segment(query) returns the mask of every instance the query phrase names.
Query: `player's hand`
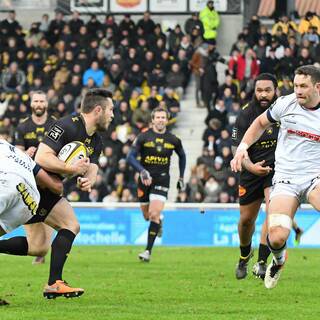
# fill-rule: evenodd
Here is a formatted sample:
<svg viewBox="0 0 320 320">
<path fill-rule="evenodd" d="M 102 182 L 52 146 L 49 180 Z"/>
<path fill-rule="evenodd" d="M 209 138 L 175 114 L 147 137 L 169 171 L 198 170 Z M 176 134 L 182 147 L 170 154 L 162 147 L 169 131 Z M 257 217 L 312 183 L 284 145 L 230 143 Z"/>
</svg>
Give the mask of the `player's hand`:
<svg viewBox="0 0 320 320">
<path fill-rule="evenodd" d="M 88 171 L 90 164 L 90 159 L 88 158 L 84 158 L 77 160 L 72 166 L 72 168 L 73 174 L 78 175 L 84 176 L 83 175 Z"/>
<path fill-rule="evenodd" d="M 238 147 L 233 159 L 230 161 L 231 170 L 235 172 L 238 172 L 242 170 L 242 161 L 249 158 L 248 156 L 248 152 L 247 151 L 248 147 L 245 143 L 241 143 Z"/>
<path fill-rule="evenodd" d="M 264 166 L 265 162 L 265 160 L 262 160 L 262 161 L 254 163 L 250 170 L 254 175 L 261 176 L 265 176 L 269 174 L 272 170 L 272 168 L 268 166 Z"/>
<path fill-rule="evenodd" d="M 25 152 L 27 154 L 32 158 L 33 158 L 37 149 L 36 147 L 32 146 L 33 147 L 29 147 Z"/>
<path fill-rule="evenodd" d="M 87 192 L 91 192 L 92 185 L 90 180 L 89 179 L 89 178 L 82 177 L 78 177 L 77 180 L 77 187 L 82 191 Z"/>
<path fill-rule="evenodd" d="M 177 187 L 178 191 L 183 191 L 185 188 L 185 184 L 183 178 L 179 178 L 179 180 L 177 182 Z"/>
<path fill-rule="evenodd" d="M 152 182 L 152 178 L 150 174 L 147 170 L 143 170 L 142 172 L 141 170 L 140 176 L 142 183 L 146 186 L 150 186 Z"/>
</svg>

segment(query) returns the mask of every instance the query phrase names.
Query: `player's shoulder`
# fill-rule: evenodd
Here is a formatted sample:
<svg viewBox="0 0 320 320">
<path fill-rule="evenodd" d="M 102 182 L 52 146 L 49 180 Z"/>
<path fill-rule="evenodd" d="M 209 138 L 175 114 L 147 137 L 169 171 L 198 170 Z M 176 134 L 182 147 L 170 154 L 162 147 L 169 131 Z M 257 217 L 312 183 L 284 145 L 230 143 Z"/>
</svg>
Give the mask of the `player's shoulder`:
<svg viewBox="0 0 320 320">
<path fill-rule="evenodd" d="M 279 97 L 270 107 L 270 111 L 271 110 L 274 108 L 280 108 L 282 111 L 283 112 L 290 109 L 294 106 L 296 105 L 297 101 L 296 94 L 294 93 L 291 94 Z"/>
<path fill-rule="evenodd" d="M 28 116 L 23 118 L 19 121 L 18 127 L 19 126 L 23 126 L 30 122 L 31 120 L 31 115 Z"/>
<path fill-rule="evenodd" d="M 168 139 L 174 142 L 177 142 L 181 141 L 181 138 L 177 135 L 169 131 L 166 131 L 165 135 L 166 135 Z"/>
<path fill-rule="evenodd" d="M 291 94 L 279 97 L 276 101 L 277 104 L 280 104 L 285 106 L 289 106 L 295 104 L 297 101 L 296 94 L 294 93 Z"/>
</svg>

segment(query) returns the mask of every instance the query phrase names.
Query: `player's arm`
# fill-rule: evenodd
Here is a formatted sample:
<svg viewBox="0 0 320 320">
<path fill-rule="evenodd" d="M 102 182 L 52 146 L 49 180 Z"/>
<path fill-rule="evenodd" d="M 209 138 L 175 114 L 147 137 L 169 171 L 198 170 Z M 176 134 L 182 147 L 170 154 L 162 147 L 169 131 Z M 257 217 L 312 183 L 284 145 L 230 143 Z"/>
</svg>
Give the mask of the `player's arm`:
<svg viewBox="0 0 320 320">
<path fill-rule="evenodd" d="M 134 169 L 140 173 L 140 177 L 143 184 L 147 186 L 151 185 L 152 181 L 152 178 L 149 172 L 141 165 L 140 161 L 136 160 L 140 152 L 140 148 L 141 142 L 139 138 L 137 138 L 134 142 L 129 153 L 128 154 L 127 159 L 127 163 L 129 163 Z"/>
<path fill-rule="evenodd" d="M 267 115 L 268 110 L 262 114 L 254 120 L 254 121 L 245 133 L 237 149 L 233 159 L 231 162 L 231 167 L 232 171 L 237 172 L 242 170 L 242 164 L 243 160 L 248 161 L 248 154 L 247 149 L 252 145 L 260 138 L 263 133 L 272 123 L 269 119 Z"/>
<path fill-rule="evenodd" d="M 63 184 L 61 180 L 57 176 L 48 174 L 45 170 L 43 170 L 37 163 L 33 170 L 35 178 L 37 185 L 44 189 L 47 188 L 51 190 L 52 192 L 60 195 L 63 191 Z"/>
<path fill-rule="evenodd" d="M 50 172 L 67 175 L 82 175 L 86 173 L 89 167 L 90 163 L 88 158 L 78 159 L 73 165 L 67 164 L 56 156 L 56 151 L 44 143 L 41 142 L 39 145 L 38 150 L 35 157 L 35 160 L 41 167 Z"/>
<path fill-rule="evenodd" d="M 186 155 L 184 150 L 180 138 L 178 141 L 177 147 L 176 145 L 175 151 L 177 154 L 179 158 L 179 178 L 177 184 L 177 188 L 178 190 L 182 190 L 185 188 L 184 183 L 184 174 L 186 166 Z"/>
<path fill-rule="evenodd" d="M 95 184 L 99 167 L 98 166 L 98 165 L 94 163 L 90 163 L 89 167 L 86 173 L 83 177 L 78 177 L 77 181 L 77 185 L 80 190 L 83 191 L 87 192 L 91 192 L 92 186 Z"/>
</svg>

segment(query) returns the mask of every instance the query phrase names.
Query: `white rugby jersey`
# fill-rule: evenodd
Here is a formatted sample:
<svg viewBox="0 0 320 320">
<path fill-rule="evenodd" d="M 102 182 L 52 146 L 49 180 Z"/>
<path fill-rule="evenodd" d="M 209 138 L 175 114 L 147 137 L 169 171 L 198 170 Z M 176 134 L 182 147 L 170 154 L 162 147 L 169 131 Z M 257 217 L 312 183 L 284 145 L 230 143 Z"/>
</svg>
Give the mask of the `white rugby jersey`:
<svg viewBox="0 0 320 320">
<path fill-rule="evenodd" d="M 34 191 L 38 192 L 34 175 L 33 170 L 36 164 L 29 156 L 17 148 L 7 142 L 7 141 L 0 139 L 0 171 L 7 173 L 12 173 L 22 177 L 25 181 Z"/>
<path fill-rule="evenodd" d="M 311 110 L 300 106 L 294 93 L 289 95 L 278 98 L 274 104 L 267 110 L 267 116 L 270 122 L 280 121 L 280 127 L 275 155 L 275 172 L 277 176 L 294 177 L 310 176 L 312 178 L 320 174 L 320 110 L 319 106 Z"/>
</svg>

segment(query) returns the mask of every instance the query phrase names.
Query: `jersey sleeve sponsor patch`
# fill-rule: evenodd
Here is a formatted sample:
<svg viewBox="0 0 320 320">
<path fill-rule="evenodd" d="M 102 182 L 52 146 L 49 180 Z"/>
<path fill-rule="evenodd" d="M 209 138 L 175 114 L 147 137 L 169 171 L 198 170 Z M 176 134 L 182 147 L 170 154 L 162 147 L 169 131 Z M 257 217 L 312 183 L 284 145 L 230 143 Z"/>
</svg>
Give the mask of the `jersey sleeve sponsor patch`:
<svg viewBox="0 0 320 320">
<path fill-rule="evenodd" d="M 54 125 L 50 130 L 47 135 L 48 137 L 49 138 L 54 141 L 57 142 L 60 138 L 64 132 L 64 131 L 60 126 L 56 125 Z"/>
</svg>

